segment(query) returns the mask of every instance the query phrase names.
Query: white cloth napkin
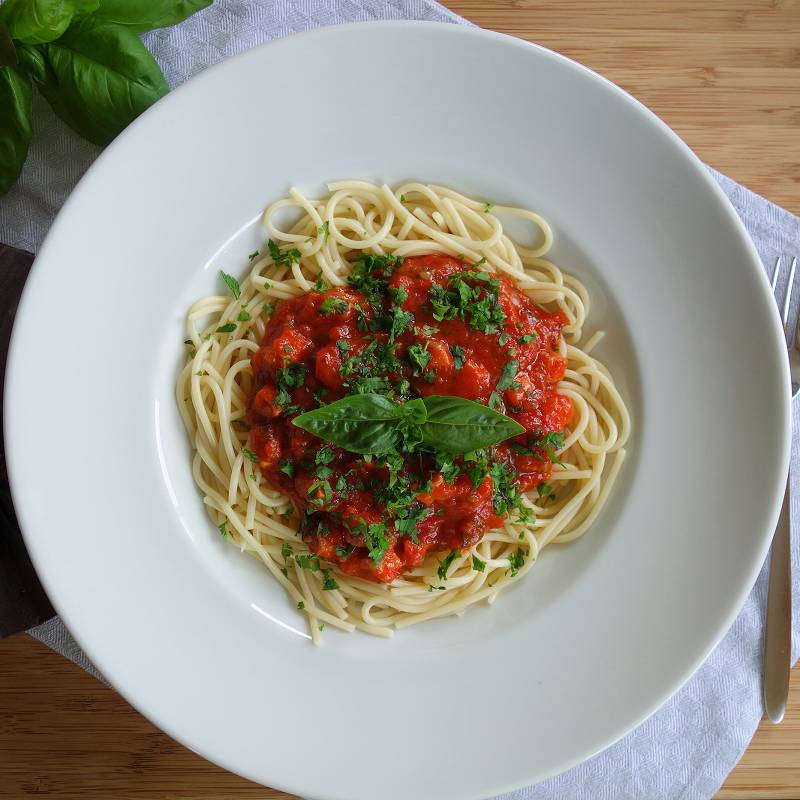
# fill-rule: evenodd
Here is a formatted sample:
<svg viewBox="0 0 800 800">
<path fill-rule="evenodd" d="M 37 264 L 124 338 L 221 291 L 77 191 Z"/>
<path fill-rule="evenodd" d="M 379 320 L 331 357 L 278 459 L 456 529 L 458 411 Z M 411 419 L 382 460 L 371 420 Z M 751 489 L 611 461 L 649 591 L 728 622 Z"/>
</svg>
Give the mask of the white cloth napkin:
<svg viewBox="0 0 800 800">
<path fill-rule="evenodd" d="M 764 568 L 732 629 L 685 687 L 647 721 L 615 745 L 573 769 L 531 787 L 503 796 L 503 800 L 695 800 L 711 797 L 740 758 L 762 715 L 760 668 L 767 572 Z M 219 0 L 210 8 L 197 14 L 179 26 L 147 34 L 144 38 L 173 87 L 216 62 L 268 40 L 322 25 L 374 19 L 419 19 L 458 23 L 466 22 L 431 0 L 224 0 Z M 35 106 L 35 136 L 28 161 L 17 186 L 0 201 L 0 241 L 34 251 L 38 248 L 56 212 L 99 151 L 65 127 L 40 100 Z M 800 255 L 800 220 L 737 184 L 713 172 L 752 235 L 763 261 L 770 269 L 779 253 Z M 34 636 L 101 678 L 57 617 L 29 632 Z M 800 540 L 796 524 L 793 533 L 794 606 L 793 663 L 800 650 Z M 794 475 L 800 475 L 800 443 L 796 439 L 792 460 Z M 792 497 L 792 519 L 800 521 L 800 491 Z M 800 409 L 795 408 L 795 430 L 800 430 Z"/>
</svg>

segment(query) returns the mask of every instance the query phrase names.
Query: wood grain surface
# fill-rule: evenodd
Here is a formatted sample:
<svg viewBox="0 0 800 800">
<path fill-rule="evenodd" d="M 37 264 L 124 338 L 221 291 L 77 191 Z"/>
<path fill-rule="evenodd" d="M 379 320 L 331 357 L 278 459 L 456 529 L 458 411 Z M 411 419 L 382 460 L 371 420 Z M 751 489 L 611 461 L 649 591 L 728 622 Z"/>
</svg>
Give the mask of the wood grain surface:
<svg viewBox="0 0 800 800">
<path fill-rule="evenodd" d="M 480 25 L 534 41 L 574 58 L 627 89 L 669 123 L 706 162 L 795 213 L 800 213 L 800 6 L 799 0 L 638 0 L 449 0 L 447 6 Z M 28 636 L 18 634 L 0 642 L 0 798 L 23 798 L 35 795 L 78 800 L 202 800 L 209 798 L 276 800 L 287 795 L 249 783 L 209 764 L 153 727 L 114 692 Z M 718 794 L 719 800 L 800 799 L 800 670 L 794 669 L 788 718 L 779 727 L 763 722 L 744 757 Z"/>
</svg>

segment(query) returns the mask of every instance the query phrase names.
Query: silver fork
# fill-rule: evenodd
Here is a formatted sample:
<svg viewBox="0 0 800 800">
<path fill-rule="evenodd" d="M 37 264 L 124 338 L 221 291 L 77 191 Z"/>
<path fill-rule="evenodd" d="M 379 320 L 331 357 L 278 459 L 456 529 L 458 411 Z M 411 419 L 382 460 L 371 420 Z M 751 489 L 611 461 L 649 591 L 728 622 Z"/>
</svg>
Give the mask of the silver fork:
<svg viewBox="0 0 800 800">
<path fill-rule="evenodd" d="M 772 540 L 764 653 L 764 701 L 768 717 L 774 723 L 780 723 L 784 716 L 787 703 L 790 672 L 791 614 L 790 516 L 789 511 L 791 477 L 787 476 L 784 498 L 777 526 Z M 788 355 L 790 367 L 792 400 L 800 393 L 800 314 L 788 344 Z M 797 261 L 796 257 L 792 259 L 781 315 L 784 331 L 788 332 L 791 301 Z M 774 269 L 771 282 L 773 293 L 775 293 L 783 258 L 778 257 Z"/>
</svg>

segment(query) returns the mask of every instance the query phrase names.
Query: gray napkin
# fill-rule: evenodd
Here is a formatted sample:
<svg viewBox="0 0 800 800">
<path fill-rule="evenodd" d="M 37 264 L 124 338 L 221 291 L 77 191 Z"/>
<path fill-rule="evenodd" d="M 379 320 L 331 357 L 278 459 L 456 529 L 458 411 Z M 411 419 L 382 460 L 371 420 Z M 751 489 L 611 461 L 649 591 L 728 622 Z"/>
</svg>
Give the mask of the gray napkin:
<svg viewBox="0 0 800 800">
<path fill-rule="evenodd" d="M 575 768 L 536 785 L 503 796 L 503 800 L 604 800 L 691 800 L 711 797 L 742 755 L 762 715 L 760 668 L 767 572 L 765 566 L 734 625 L 703 666 L 668 703 L 620 742 Z M 177 27 L 149 33 L 144 38 L 173 87 L 214 63 L 259 43 L 313 27 L 374 19 L 418 19 L 460 23 L 466 22 L 431 0 L 336 0 L 221 0 Z M 0 240 L 35 252 L 64 198 L 100 151 L 64 127 L 40 101 L 35 108 L 36 136 L 19 184 L 0 203 Z M 771 269 L 778 254 L 800 255 L 800 220 L 721 175 L 712 171 L 747 227 L 766 266 Z M 31 630 L 31 634 L 102 679 L 57 617 Z M 800 585 L 794 591 L 793 663 L 800 650 Z M 795 524 L 792 534 L 793 570 L 796 584 L 800 578 L 800 535 Z M 800 492 L 792 495 L 792 520 L 800 520 Z M 800 443 L 795 439 L 792 460 L 793 474 L 800 468 Z M 800 430 L 800 410 L 795 409 L 795 430 Z"/>
</svg>

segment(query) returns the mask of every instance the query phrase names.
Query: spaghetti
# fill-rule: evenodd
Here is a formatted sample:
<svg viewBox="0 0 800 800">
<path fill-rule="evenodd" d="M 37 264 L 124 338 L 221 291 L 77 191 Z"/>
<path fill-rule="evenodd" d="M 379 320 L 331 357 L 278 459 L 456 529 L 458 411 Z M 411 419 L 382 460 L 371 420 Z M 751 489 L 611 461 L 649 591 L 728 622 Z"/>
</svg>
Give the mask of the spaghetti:
<svg viewBox="0 0 800 800">
<path fill-rule="evenodd" d="M 223 275 L 233 296 L 211 296 L 194 303 L 186 319 L 191 353 L 177 383 L 177 401 L 194 448 L 193 475 L 215 525 L 232 543 L 260 558 L 308 619 L 312 639 L 317 643 L 324 625 L 389 637 L 394 630 L 429 619 L 459 614 L 478 601 L 493 601 L 501 589 L 523 577 L 547 544 L 573 541 L 585 533 L 605 504 L 621 466 L 630 429 L 630 417 L 607 369 L 590 354 L 601 334 L 579 346 L 590 302 L 585 287 L 544 258 L 553 241 L 549 225 L 533 211 L 479 202 L 443 187 L 411 182 L 395 189 L 359 181 L 329 183 L 329 196 L 311 201 L 295 189 L 265 210 L 264 224 L 271 241 L 266 255 L 253 254 L 250 273 L 242 283 Z M 334 563 L 322 567 L 298 532 L 301 521 L 286 492 L 261 472 L 265 463 L 250 447 L 249 409 L 258 383 L 252 367 L 277 305 L 321 289 L 347 287 L 356 262 L 366 254 L 423 262 L 420 257 L 441 254 L 509 280 L 539 307 L 561 321 L 554 349 L 566 366 L 556 391 L 572 405 L 571 417 L 549 469 L 547 491 L 526 491 L 498 526 L 464 549 L 454 550 L 442 561 L 432 553 L 389 582 L 376 582 Z M 499 217 L 516 217 L 533 225 L 538 242 L 527 247 L 514 243 L 504 231 Z M 289 213 L 299 216 L 286 230 L 278 226 L 276 219 Z"/>
</svg>

